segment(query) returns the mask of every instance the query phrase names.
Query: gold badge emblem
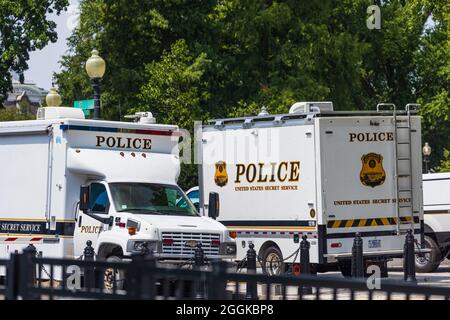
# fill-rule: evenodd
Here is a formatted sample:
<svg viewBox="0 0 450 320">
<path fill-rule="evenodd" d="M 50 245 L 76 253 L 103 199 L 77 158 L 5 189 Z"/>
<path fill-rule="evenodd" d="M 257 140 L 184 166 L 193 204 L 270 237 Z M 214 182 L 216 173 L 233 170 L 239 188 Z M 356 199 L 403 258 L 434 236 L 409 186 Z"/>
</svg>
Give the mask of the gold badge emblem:
<svg viewBox="0 0 450 320">
<path fill-rule="evenodd" d="M 226 164 L 224 161 L 220 161 L 215 164 L 216 169 L 215 172 L 214 180 L 217 186 L 222 187 L 226 185 L 228 181 L 228 177 L 226 169 Z"/>
<path fill-rule="evenodd" d="M 360 174 L 360 180 L 363 185 L 373 187 L 381 185 L 384 183 L 386 176 L 382 163 L 383 159 L 382 155 L 374 153 L 368 153 L 370 154 L 363 155 L 361 159 L 362 161 L 362 168 Z"/>
<path fill-rule="evenodd" d="M 197 246 L 198 242 L 195 240 L 187 240 L 185 243 L 186 248 L 187 247 L 194 248 Z"/>
</svg>

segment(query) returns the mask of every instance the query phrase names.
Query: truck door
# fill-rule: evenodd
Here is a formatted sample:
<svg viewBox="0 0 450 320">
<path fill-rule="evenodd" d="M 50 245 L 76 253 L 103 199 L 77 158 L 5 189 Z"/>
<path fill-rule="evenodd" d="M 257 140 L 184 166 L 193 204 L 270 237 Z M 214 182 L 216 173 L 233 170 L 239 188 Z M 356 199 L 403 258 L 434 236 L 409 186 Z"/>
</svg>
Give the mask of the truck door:
<svg viewBox="0 0 450 320">
<path fill-rule="evenodd" d="M 75 257 L 81 256 L 88 240 L 92 241 L 92 245 L 94 248 L 99 235 L 104 225 L 100 222 L 79 211 L 74 236 Z M 90 185 L 90 210 L 93 214 L 108 217 L 110 205 L 109 196 L 106 185 L 101 182 L 92 182 Z"/>
</svg>

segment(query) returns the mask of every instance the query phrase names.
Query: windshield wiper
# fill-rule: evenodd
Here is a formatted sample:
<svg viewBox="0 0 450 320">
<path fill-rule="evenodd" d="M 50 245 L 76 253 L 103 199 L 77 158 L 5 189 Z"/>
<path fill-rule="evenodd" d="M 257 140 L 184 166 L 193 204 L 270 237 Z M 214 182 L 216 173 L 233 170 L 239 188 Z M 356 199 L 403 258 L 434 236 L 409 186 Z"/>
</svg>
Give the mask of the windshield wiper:
<svg viewBox="0 0 450 320">
<path fill-rule="evenodd" d="M 156 214 L 161 215 L 161 213 L 160 212 L 147 209 L 141 208 L 126 208 L 128 209 L 124 209 L 117 211 L 120 212 L 136 212 L 150 214 Z"/>
<path fill-rule="evenodd" d="M 183 211 L 167 209 L 163 209 L 165 210 L 159 210 L 162 212 L 166 212 L 168 214 L 178 215 L 187 216 L 193 216 L 197 215 L 188 211 Z"/>
</svg>

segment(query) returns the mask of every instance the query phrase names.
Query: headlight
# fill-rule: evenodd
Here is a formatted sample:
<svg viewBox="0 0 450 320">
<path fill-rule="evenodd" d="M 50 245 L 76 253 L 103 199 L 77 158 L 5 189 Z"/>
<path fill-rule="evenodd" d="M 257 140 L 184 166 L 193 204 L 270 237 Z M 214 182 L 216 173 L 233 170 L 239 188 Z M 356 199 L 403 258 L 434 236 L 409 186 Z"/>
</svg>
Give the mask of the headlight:
<svg viewBox="0 0 450 320">
<path fill-rule="evenodd" d="M 142 252 L 146 246 L 150 252 L 157 252 L 158 248 L 158 241 L 140 240 L 128 240 L 127 245 L 127 252 Z"/>
<path fill-rule="evenodd" d="M 221 244 L 221 254 L 224 255 L 236 255 L 236 244 L 233 242 L 227 242 Z"/>
</svg>

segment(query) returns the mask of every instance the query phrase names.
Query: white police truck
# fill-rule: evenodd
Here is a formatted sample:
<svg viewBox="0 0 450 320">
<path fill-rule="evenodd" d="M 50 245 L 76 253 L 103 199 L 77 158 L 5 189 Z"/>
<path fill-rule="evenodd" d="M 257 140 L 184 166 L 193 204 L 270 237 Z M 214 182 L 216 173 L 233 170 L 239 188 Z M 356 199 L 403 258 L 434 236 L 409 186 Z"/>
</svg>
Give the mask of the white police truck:
<svg viewBox="0 0 450 320">
<path fill-rule="evenodd" d="M 310 241 L 310 261 L 317 270 L 336 263 L 345 275 L 350 274 L 350 263 L 353 241 L 357 232 L 362 236 L 364 256 L 368 263 L 375 263 L 386 268 L 386 261 L 394 257 L 402 257 L 406 233 L 411 229 L 420 250 L 421 227 L 423 223 L 421 163 L 421 129 L 420 118 L 413 109 L 414 105 L 407 105 L 405 110 L 397 110 L 392 104 L 379 104 L 376 111 L 334 112 L 332 102 L 301 102 L 293 105 L 288 113 L 271 115 L 264 110 L 257 116 L 212 120 L 209 125 L 203 127 L 200 142 L 202 158 L 200 173 L 201 207 L 205 209 L 210 205 L 207 195 L 211 191 L 220 194 L 221 212 L 220 221 L 228 227 L 230 234 L 237 242 L 237 261 L 244 260 L 250 242 L 255 245 L 263 270 L 270 274 L 278 274 L 289 269 L 299 272 L 299 243 L 304 235 Z"/>
<path fill-rule="evenodd" d="M 442 261 L 449 258 L 450 248 L 450 173 L 432 173 L 423 175 L 423 190 L 424 212 L 424 244 L 431 252 L 416 255 L 416 270 L 419 272 L 433 272 L 438 268 Z"/>
<path fill-rule="evenodd" d="M 211 218 L 199 216 L 196 209 L 176 183 L 180 170 L 179 147 L 180 130 L 176 126 L 155 124 L 150 113 L 141 115 L 139 122 L 133 123 L 84 119 L 83 112 L 79 109 L 59 107 L 48 107 L 39 109 L 37 120 L 0 123 L 0 258 L 8 258 L 11 253 L 32 243 L 45 257 L 66 258 L 77 258 L 81 256 L 88 240 L 92 241 L 92 245 L 99 258 L 115 261 L 125 259 L 147 246 L 162 263 L 181 264 L 192 260 L 195 247 L 200 242 L 208 260 L 234 256 L 235 243 L 223 225 Z M 212 208 L 210 214 L 217 214 Z"/>
</svg>

